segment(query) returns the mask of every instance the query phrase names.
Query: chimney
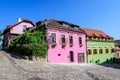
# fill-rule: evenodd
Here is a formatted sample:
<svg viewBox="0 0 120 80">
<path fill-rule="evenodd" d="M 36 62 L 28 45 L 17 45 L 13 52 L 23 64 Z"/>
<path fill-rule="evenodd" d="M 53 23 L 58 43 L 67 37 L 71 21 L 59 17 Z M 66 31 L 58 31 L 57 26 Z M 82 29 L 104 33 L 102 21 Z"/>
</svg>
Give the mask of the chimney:
<svg viewBox="0 0 120 80">
<path fill-rule="evenodd" d="M 21 22 L 23 20 L 20 18 L 18 18 L 18 22 Z"/>
</svg>

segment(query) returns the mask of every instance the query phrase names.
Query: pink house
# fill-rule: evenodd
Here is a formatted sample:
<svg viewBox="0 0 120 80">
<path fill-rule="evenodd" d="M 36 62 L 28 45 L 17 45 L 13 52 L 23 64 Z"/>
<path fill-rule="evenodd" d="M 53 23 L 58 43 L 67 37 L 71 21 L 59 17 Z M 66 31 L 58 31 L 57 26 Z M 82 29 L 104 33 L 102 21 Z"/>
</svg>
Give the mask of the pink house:
<svg viewBox="0 0 120 80">
<path fill-rule="evenodd" d="M 120 63 L 120 41 L 116 41 L 115 45 L 116 49 L 116 59 L 117 63 Z"/>
<path fill-rule="evenodd" d="M 7 26 L 7 27 L 3 32 L 3 36 L 4 34 L 3 39 L 3 47 L 4 51 L 6 48 L 7 50 L 10 43 L 11 40 L 16 36 L 23 33 L 28 29 L 34 27 L 34 25 L 32 21 L 28 20 L 21 20 L 21 18 L 19 18 L 17 23 L 16 24 Z"/>
<path fill-rule="evenodd" d="M 62 63 L 71 63 L 69 62 L 78 63 L 86 63 L 86 34 L 83 30 L 82 31 L 78 25 L 71 24 L 67 22 L 61 21 L 50 19 L 51 20 L 40 21 L 36 23 L 37 27 L 39 28 L 46 27 L 46 40 L 49 46 L 47 57 L 47 61 L 49 62 Z"/>
</svg>

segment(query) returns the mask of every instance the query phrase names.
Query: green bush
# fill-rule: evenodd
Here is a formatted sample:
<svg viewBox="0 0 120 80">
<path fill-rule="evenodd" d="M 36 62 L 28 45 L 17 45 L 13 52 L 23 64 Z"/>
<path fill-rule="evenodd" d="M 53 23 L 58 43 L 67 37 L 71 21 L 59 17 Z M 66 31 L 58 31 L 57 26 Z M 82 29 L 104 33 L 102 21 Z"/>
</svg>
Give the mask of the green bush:
<svg viewBox="0 0 120 80">
<path fill-rule="evenodd" d="M 44 57 L 45 59 L 47 51 L 48 47 L 49 46 L 45 43 L 44 36 L 44 31 L 42 31 L 35 29 L 37 30 L 35 30 L 31 32 L 26 32 L 23 34 L 18 36 L 13 40 L 11 42 L 9 47 L 9 51 L 13 51 L 14 53 L 19 54 L 25 56 L 31 56 L 40 57 Z"/>
</svg>

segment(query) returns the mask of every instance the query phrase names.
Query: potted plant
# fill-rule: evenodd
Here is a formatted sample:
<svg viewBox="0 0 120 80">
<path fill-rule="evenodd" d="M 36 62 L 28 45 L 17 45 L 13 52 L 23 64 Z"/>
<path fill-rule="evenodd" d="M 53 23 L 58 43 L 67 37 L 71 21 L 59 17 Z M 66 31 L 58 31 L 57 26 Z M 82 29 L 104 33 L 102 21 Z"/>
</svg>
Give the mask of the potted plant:
<svg viewBox="0 0 120 80">
<path fill-rule="evenodd" d="M 62 47 L 63 49 L 66 45 L 66 43 L 62 43 Z"/>
<path fill-rule="evenodd" d="M 53 48 L 58 44 L 56 43 L 52 43 L 51 46 Z"/>
<path fill-rule="evenodd" d="M 74 46 L 72 45 L 74 44 L 70 44 L 70 47 Z"/>
</svg>

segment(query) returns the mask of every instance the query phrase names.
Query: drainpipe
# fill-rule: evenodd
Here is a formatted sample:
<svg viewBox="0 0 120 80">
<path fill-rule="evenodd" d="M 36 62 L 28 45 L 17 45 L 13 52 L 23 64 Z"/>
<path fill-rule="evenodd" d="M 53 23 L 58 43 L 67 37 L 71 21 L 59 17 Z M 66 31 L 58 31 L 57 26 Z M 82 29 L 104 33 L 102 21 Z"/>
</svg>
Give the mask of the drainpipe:
<svg viewBox="0 0 120 80">
<path fill-rule="evenodd" d="M 45 33 L 45 38 L 44 38 L 46 42 L 47 42 L 46 38 L 47 40 L 47 29 L 48 23 L 49 22 L 45 21 L 45 31 L 44 35 Z M 47 56 L 46 57 L 48 63 L 48 50 L 47 52 Z"/>
</svg>

